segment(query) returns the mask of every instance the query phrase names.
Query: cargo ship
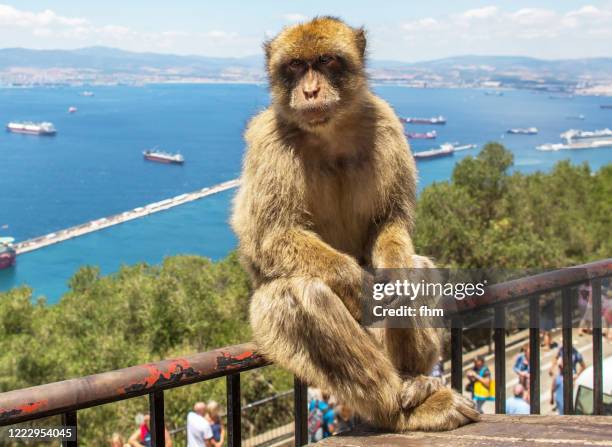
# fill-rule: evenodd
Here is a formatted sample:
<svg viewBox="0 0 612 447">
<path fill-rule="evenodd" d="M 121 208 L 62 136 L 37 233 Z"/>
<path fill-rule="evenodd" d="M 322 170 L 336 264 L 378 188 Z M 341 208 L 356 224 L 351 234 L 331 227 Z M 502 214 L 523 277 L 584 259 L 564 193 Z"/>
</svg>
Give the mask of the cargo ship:
<svg viewBox="0 0 612 447">
<path fill-rule="evenodd" d="M 51 136 L 56 134 L 57 132 L 53 124 L 49 122 L 42 122 L 38 123 L 30 122 L 9 122 L 6 127 L 7 131 L 15 133 L 18 133 L 34 135 L 42 135 Z"/>
<path fill-rule="evenodd" d="M 424 151 L 416 152 L 413 155 L 415 159 L 426 159 L 439 158 L 443 157 L 452 156 L 456 152 L 476 148 L 477 146 L 473 144 L 463 145 L 460 146 L 452 143 L 444 143 L 438 148 L 428 150 Z"/>
<path fill-rule="evenodd" d="M 437 132 L 435 131 L 429 131 L 431 132 L 419 133 L 409 132 L 405 134 L 409 139 L 436 139 L 437 137 Z"/>
<path fill-rule="evenodd" d="M 600 108 L 603 109 L 612 109 L 612 104 L 608 104 L 610 105 L 600 105 Z"/>
<path fill-rule="evenodd" d="M 151 150 L 145 150 L 143 153 L 144 159 L 160 163 L 171 164 L 184 164 L 184 158 L 180 153 L 173 154 L 166 152 L 153 149 Z"/>
<path fill-rule="evenodd" d="M 574 140 L 589 139 L 605 138 L 612 137 L 612 130 L 608 128 L 592 131 L 586 131 L 571 129 L 565 132 L 560 135 L 562 139 L 569 143 Z"/>
<path fill-rule="evenodd" d="M 536 150 L 543 151 L 575 150 L 586 149 L 612 148 L 612 137 L 611 139 L 607 139 L 591 141 L 586 141 L 562 143 L 547 144 L 536 146 Z"/>
<path fill-rule="evenodd" d="M 529 128 L 514 128 L 507 130 L 508 135 L 509 134 L 526 135 L 534 135 L 538 134 L 538 129 L 535 127 L 531 127 Z"/>
<path fill-rule="evenodd" d="M 438 148 L 424 151 L 416 152 L 413 155 L 415 159 L 428 159 L 445 157 L 453 155 L 455 150 L 453 144 L 443 144 Z"/>
<path fill-rule="evenodd" d="M 11 267 L 15 264 L 16 258 L 16 252 L 13 246 L 14 239 L 9 237 L 0 237 L 0 270 L 5 269 Z"/>
<path fill-rule="evenodd" d="M 446 124 L 446 118 L 440 115 L 440 116 L 429 118 L 403 117 L 399 119 L 404 123 L 413 124 L 423 124 L 442 125 Z"/>
</svg>

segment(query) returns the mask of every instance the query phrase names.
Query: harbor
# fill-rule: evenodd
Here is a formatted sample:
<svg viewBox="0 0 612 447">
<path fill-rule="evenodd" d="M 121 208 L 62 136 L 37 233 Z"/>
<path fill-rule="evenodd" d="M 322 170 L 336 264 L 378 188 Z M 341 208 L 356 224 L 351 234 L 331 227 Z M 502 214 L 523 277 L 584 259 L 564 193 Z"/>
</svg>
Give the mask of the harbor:
<svg viewBox="0 0 612 447">
<path fill-rule="evenodd" d="M 196 191 L 179 195 L 175 197 L 152 203 L 142 207 L 137 207 L 132 210 L 95 220 L 45 235 L 14 244 L 14 249 L 18 255 L 29 252 L 97 231 L 126 222 L 156 213 L 167 210 L 180 205 L 198 200 L 230 189 L 236 188 L 240 183 L 240 179 L 234 179 L 210 187 L 206 187 Z"/>
</svg>

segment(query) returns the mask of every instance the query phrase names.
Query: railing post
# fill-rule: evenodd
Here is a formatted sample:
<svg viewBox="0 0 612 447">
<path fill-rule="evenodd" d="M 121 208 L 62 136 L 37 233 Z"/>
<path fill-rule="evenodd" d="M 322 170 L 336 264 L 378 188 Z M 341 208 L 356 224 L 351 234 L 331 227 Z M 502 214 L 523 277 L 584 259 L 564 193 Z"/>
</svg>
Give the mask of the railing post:
<svg viewBox="0 0 612 447">
<path fill-rule="evenodd" d="M 494 310 L 495 314 L 494 346 L 495 352 L 495 380 L 496 384 L 495 389 L 495 414 L 505 414 L 506 387 L 505 360 L 505 307 L 502 305 L 497 305 Z"/>
<path fill-rule="evenodd" d="M 563 414 L 570 415 L 574 413 L 573 408 L 573 360 L 572 328 L 573 324 L 572 319 L 572 295 L 570 287 L 562 289 L 562 333 L 563 355 L 563 404 L 564 410 Z"/>
<path fill-rule="evenodd" d="M 296 377 L 294 377 L 294 404 L 295 426 L 294 430 L 295 446 L 300 447 L 308 444 L 308 434 L 307 419 L 308 413 L 307 390 L 307 385 Z"/>
<path fill-rule="evenodd" d="M 240 373 L 228 375 L 226 383 L 227 399 L 227 421 L 228 447 L 240 447 L 241 443 L 241 406 L 240 383 Z"/>
<path fill-rule="evenodd" d="M 74 440 L 66 440 L 62 441 L 62 447 L 78 447 L 78 439 L 77 416 L 77 411 L 70 411 L 62 414 L 62 425 L 73 428 L 74 432 Z"/>
<path fill-rule="evenodd" d="M 603 415 L 603 398 L 602 343 L 602 323 L 601 300 L 601 279 L 595 279 L 591 281 L 592 295 L 592 313 L 593 329 L 592 333 L 593 339 L 593 415 Z"/>
<path fill-rule="evenodd" d="M 165 435 L 164 396 L 163 391 L 156 391 L 149 394 L 150 429 L 151 433 L 151 443 L 153 447 L 165 447 Z"/>
<path fill-rule="evenodd" d="M 453 318 L 451 321 L 452 324 L 451 329 L 451 385 L 457 392 L 462 393 L 462 383 L 463 379 L 462 374 L 463 370 L 462 347 L 463 343 L 462 339 L 463 335 L 460 318 Z"/>
<path fill-rule="evenodd" d="M 529 358 L 529 385 L 530 407 L 530 414 L 540 414 L 540 376 L 541 372 L 540 361 L 540 333 L 539 329 L 540 323 L 540 317 L 539 296 L 530 298 L 529 305 L 529 317 L 530 321 L 529 338 L 530 353 Z"/>
</svg>

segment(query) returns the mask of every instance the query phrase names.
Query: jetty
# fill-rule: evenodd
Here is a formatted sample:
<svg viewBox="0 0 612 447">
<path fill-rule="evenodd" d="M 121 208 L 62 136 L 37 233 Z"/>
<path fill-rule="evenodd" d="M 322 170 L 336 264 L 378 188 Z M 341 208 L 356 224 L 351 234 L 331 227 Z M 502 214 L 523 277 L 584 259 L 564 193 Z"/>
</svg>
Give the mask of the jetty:
<svg viewBox="0 0 612 447">
<path fill-rule="evenodd" d="M 18 255 L 81 236 L 113 226 L 159 212 L 218 193 L 237 187 L 240 183 L 240 179 L 234 179 L 210 187 L 206 187 L 196 191 L 179 195 L 171 198 L 160 201 L 107 217 L 102 218 L 45 235 L 14 244 L 14 247 Z"/>
</svg>

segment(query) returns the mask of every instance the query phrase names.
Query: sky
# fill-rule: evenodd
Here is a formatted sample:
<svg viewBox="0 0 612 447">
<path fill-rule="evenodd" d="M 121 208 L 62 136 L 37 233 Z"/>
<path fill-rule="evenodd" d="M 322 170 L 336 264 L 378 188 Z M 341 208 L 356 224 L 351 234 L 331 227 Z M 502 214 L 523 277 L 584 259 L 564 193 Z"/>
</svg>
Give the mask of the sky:
<svg viewBox="0 0 612 447">
<path fill-rule="evenodd" d="M 261 53 L 261 42 L 273 36 L 285 26 L 304 21 L 316 15 L 337 15 L 353 26 L 363 26 L 367 31 L 370 58 L 382 60 L 421 61 L 468 54 L 491 55 L 517 55 L 551 59 L 594 57 L 612 57 L 612 0 L 509 0 L 492 2 L 476 0 L 420 1 L 383 0 L 379 2 L 348 0 L 271 1 L 267 0 L 246 1 L 160 0 L 106 0 L 102 1 L 64 0 L 45 1 L 35 0 L 0 0 L 0 48 L 17 47 L 44 49 L 69 49 L 100 45 L 135 51 L 229 57 L 239 57 Z"/>
</svg>

